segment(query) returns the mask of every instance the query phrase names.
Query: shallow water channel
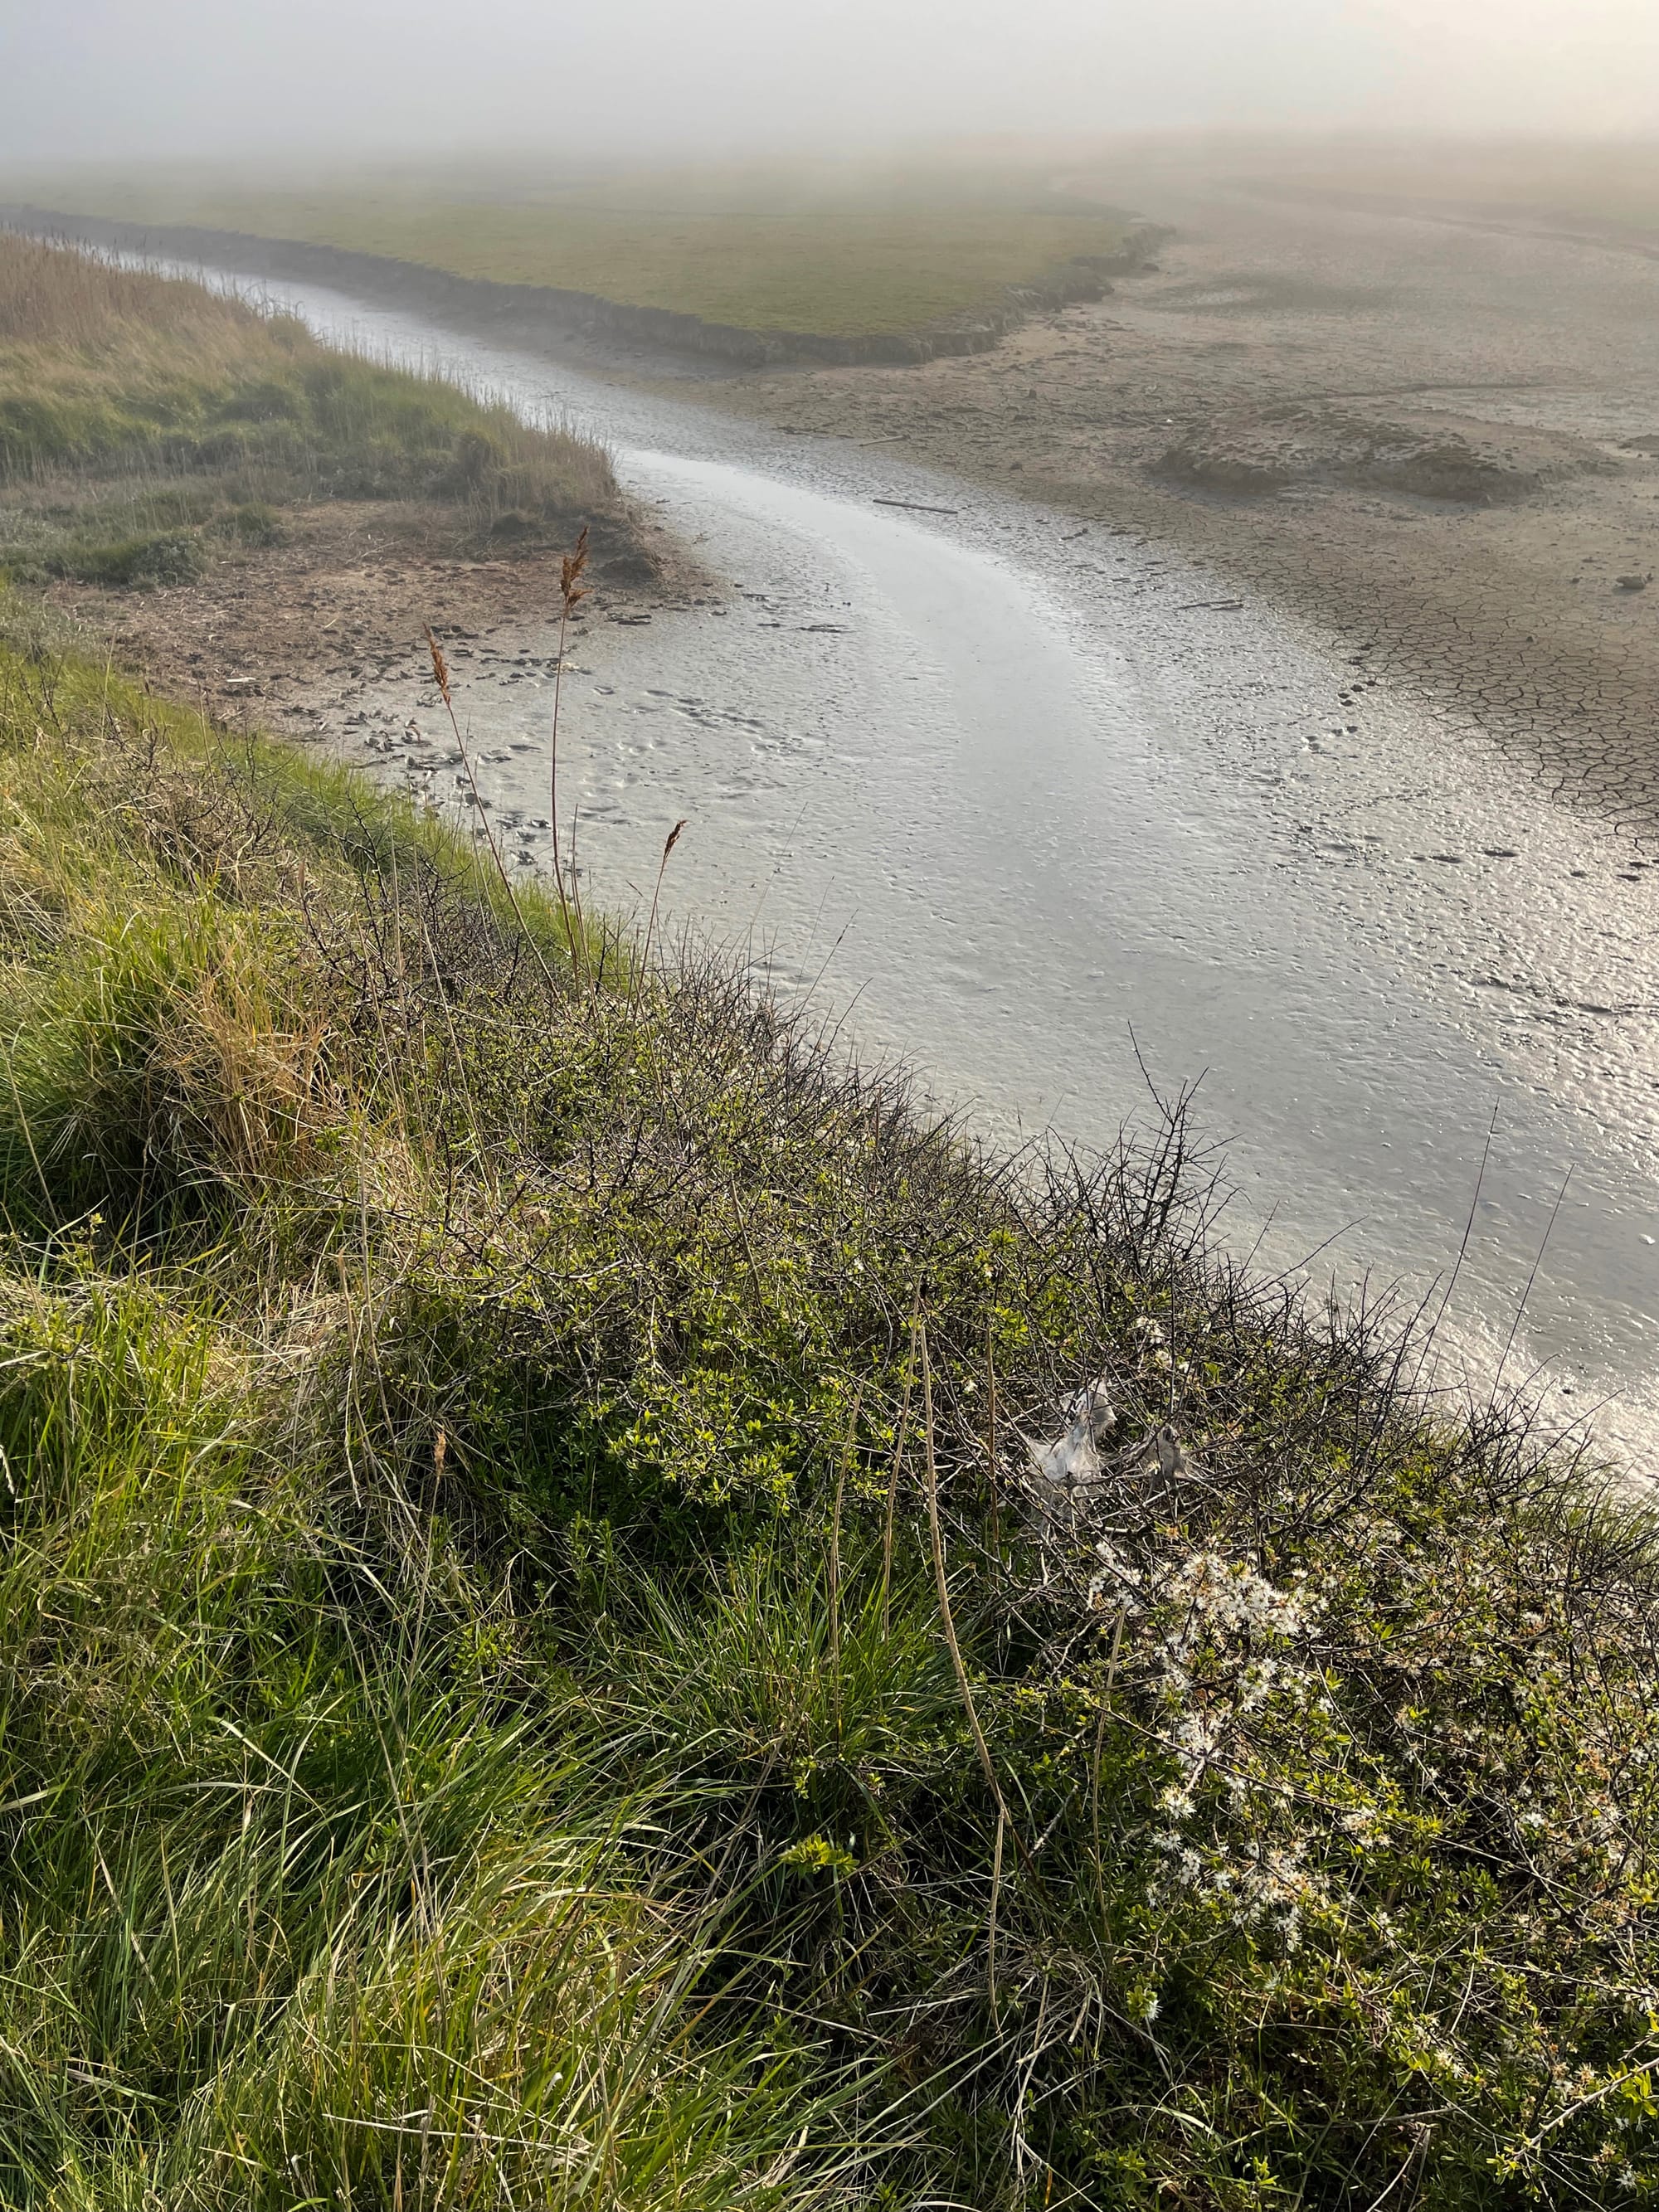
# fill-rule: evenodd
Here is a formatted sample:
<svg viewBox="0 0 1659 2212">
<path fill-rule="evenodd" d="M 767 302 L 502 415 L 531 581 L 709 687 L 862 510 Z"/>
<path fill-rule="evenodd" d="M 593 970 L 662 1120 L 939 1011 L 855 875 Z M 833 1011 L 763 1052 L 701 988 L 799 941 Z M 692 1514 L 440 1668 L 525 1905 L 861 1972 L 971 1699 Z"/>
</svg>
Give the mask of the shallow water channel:
<svg viewBox="0 0 1659 2212">
<path fill-rule="evenodd" d="M 580 801 L 581 865 L 589 902 L 638 905 L 672 823 L 690 817 L 665 884 L 665 912 L 738 947 L 786 993 L 806 991 L 864 1051 L 900 1054 L 979 1126 L 1006 1139 L 1048 1129 L 1096 1145 L 1148 1105 L 1145 1068 L 1166 1091 L 1201 1075 L 1200 1124 L 1227 1146 L 1232 1243 L 1339 1285 L 1443 1283 L 1474 1215 L 1448 1321 L 1482 1389 L 1502 1372 L 1645 1465 L 1659 1439 L 1656 1146 L 1659 1127 L 1659 865 L 1626 836 L 1572 818 L 1479 736 L 1369 682 L 1355 661 L 1186 562 L 1136 538 L 913 469 L 879 447 L 787 435 L 312 288 L 277 291 L 326 335 L 457 376 L 605 439 L 622 479 L 727 583 L 722 603 L 616 624 L 598 602 L 567 661 L 560 806 Z M 555 636 L 511 661 L 457 653 L 460 699 L 503 842 L 526 865 L 547 859 L 545 757 Z M 436 706 L 412 659 L 354 733 L 365 758 L 453 805 L 458 782 Z"/>
</svg>

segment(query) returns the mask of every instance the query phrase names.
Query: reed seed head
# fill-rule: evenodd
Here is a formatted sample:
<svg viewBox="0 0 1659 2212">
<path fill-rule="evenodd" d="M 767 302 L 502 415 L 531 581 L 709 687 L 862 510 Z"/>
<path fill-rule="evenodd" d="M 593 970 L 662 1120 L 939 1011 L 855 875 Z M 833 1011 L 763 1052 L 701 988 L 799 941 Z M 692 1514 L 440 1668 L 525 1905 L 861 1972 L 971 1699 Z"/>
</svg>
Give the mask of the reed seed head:
<svg viewBox="0 0 1659 2212">
<path fill-rule="evenodd" d="M 687 825 L 688 818 L 682 818 L 675 823 L 666 838 L 663 850 L 662 863 L 665 865 L 666 860 Z"/>
<path fill-rule="evenodd" d="M 586 595 L 586 588 L 580 580 L 586 566 L 588 556 L 588 527 L 584 524 L 573 550 L 562 556 L 561 575 L 561 596 L 567 612 Z"/>
<path fill-rule="evenodd" d="M 427 625 L 425 631 L 434 678 L 445 706 L 448 708 L 453 705 L 449 672 L 446 659 L 435 635 L 430 627 Z"/>
</svg>

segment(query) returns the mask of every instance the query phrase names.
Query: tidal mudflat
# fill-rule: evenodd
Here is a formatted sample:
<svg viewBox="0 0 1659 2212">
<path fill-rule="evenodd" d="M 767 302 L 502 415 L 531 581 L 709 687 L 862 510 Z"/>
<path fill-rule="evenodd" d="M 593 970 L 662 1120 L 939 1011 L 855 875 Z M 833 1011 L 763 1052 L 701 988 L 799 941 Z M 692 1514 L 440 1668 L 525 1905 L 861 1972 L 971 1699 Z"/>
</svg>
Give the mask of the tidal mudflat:
<svg viewBox="0 0 1659 2212">
<path fill-rule="evenodd" d="M 1447 1323 L 1480 1387 L 1545 1375 L 1551 1410 L 1638 1449 L 1650 1432 L 1656 1285 L 1651 1158 L 1659 1124 L 1659 1041 L 1648 963 L 1659 890 L 1641 845 L 1623 830 L 1553 805 L 1481 728 L 1139 530 L 1088 522 L 850 441 L 773 432 L 339 297 L 300 289 L 292 301 L 318 326 L 397 358 L 440 365 L 607 440 L 623 484 L 725 583 L 710 605 L 620 599 L 588 622 L 567 660 L 562 792 L 580 808 L 579 854 L 592 897 L 624 907 L 646 893 L 669 824 L 690 817 L 665 893 L 674 920 L 737 946 L 782 991 L 806 994 L 865 1050 L 904 1054 L 983 1127 L 1102 1143 L 1161 1092 L 1200 1079 L 1202 1121 L 1226 1146 L 1233 1242 L 1261 1264 L 1432 1297 L 1457 1267 Z M 550 623 L 457 638 L 455 662 L 495 821 L 526 867 L 547 860 L 546 740 L 556 642 Z M 458 773 L 413 640 L 406 661 L 288 694 L 285 724 L 334 737 L 442 805 L 459 804 Z"/>
</svg>

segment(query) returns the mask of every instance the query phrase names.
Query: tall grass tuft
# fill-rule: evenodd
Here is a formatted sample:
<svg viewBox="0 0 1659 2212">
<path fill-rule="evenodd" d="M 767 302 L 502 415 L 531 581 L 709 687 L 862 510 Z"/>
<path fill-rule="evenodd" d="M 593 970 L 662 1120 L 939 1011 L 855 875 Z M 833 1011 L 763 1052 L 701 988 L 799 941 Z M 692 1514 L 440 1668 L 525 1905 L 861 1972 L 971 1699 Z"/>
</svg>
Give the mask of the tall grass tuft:
<svg viewBox="0 0 1659 2212">
<path fill-rule="evenodd" d="M 275 509 L 329 500 L 429 501 L 453 510 L 472 537 L 510 546 L 565 538 L 588 516 L 617 521 L 622 506 L 605 454 L 593 443 L 556 428 L 532 427 L 508 409 L 447 383 L 325 348 L 295 319 L 181 279 L 122 267 L 85 250 L 0 232 L 0 482 L 9 509 L 0 530 L 0 560 L 27 578 L 65 574 L 114 586 L 183 583 L 228 548 L 254 545 L 281 533 Z"/>
</svg>

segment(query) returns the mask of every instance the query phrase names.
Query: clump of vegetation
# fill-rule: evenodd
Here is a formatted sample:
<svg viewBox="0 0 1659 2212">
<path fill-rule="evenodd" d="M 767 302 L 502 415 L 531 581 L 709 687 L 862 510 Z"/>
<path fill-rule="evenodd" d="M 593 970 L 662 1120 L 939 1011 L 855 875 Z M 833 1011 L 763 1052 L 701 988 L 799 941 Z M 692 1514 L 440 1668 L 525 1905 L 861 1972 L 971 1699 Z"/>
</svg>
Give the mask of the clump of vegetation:
<svg viewBox="0 0 1659 2212">
<path fill-rule="evenodd" d="M 174 529 L 106 544 L 72 544 L 46 557 L 49 573 L 114 586 L 140 586 L 189 583 L 200 575 L 206 566 L 204 539 L 198 532 Z"/>
<path fill-rule="evenodd" d="M 0 556 L 15 574 L 135 586 L 185 582 L 234 542 L 246 548 L 276 542 L 278 510 L 328 500 L 437 502 L 453 510 L 464 531 L 485 537 L 506 517 L 520 538 L 562 541 L 580 519 L 617 512 L 620 503 L 606 458 L 595 445 L 561 431 L 540 428 L 452 385 L 330 350 L 296 321 L 188 282 L 123 268 L 82 251 L 0 232 L 0 486 L 7 502 Z"/>
<path fill-rule="evenodd" d="M 497 878 L 488 855 L 344 773 L 208 728 L 88 669 L 14 651 L 0 665 L 0 1193 L 8 1227 L 0 1276 L 0 2191 L 19 2204 L 675 2206 L 1626 2205 L 1659 2195 L 1659 1810 L 1653 1682 L 1659 1574 L 1649 1512 L 1540 1449 L 1503 1407 L 1456 1419 L 1411 1393 L 1412 1340 L 1376 1314 L 1317 1316 L 1242 1281 L 1212 1249 L 1180 1116 L 1109 1161 L 991 1155 L 693 955 L 661 959 Z"/>
<path fill-rule="evenodd" d="M 1578 472 L 1605 472 L 1608 462 L 1582 441 L 1575 447 L 1562 440 L 1545 466 L 1528 465 L 1510 441 L 1475 442 L 1462 433 L 1378 419 L 1373 413 L 1325 404 L 1300 404 L 1237 412 L 1187 431 L 1152 463 L 1152 473 L 1184 488 L 1234 496 L 1267 495 L 1293 485 L 1340 484 L 1438 501 L 1486 507 L 1517 503 L 1536 495 L 1548 481 Z"/>
</svg>

